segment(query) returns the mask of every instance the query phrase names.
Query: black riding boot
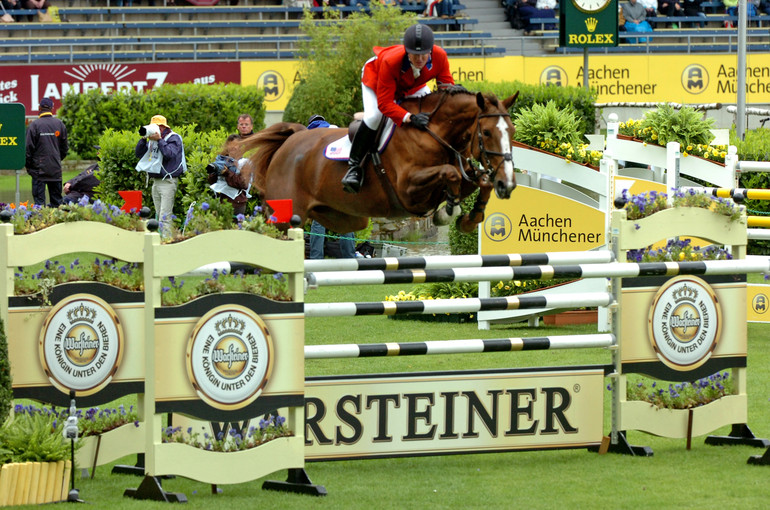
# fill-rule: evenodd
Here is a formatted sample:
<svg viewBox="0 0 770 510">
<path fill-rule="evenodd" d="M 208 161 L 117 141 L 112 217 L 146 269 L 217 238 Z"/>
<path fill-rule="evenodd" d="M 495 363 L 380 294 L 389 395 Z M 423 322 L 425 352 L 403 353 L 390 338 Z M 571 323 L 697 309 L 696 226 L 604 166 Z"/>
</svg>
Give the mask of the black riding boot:
<svg viewBox="0 0 770 510">
<path fill-rule="evenodd" d="M 374 144 L 376 130 L 372 130 L 362 121 L 356 133 L 353 140 L 348 163 L 348 170 L 342 181 L 344 191 L 350 193 L 358 193 L 362 187 L 364 175 L 364 169 L 361 165 L 364 158 L 367 153 Z"/>
</svg>

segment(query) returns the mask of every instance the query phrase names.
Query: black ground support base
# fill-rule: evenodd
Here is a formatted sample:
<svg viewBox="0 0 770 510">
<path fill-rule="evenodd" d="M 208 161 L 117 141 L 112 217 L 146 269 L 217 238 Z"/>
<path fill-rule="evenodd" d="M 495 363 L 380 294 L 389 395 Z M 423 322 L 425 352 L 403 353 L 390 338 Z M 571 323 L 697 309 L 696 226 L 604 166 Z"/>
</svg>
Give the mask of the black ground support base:
<svg viewBox="0 0 770 510">
<path fill-rule="evenodd" d="M 66 502 L 71 503 L 85 503 L 85 501 L 79 498 L 79 489 L 71 489 L 68 493 L 68 498 L 67 496 Z"/>
<path fill-rule="evenodd" d="M 766 448 L 770 447 L 770 440 L 767 439 L 757 438 L 746 424 L 733 424 L 729 436 L 707 436 L 705 440 L 705 444 L 710 445 L 743 445 L 761 448 Z"/>
<path fill-rule="evenodd" d="M 184 493 L 177 493 L 167 492 L 162 489 L 160 478 L 152 476 L 145 476 L 139 487 L 135 489 L 126 489 L 123 495 L 134 499 L 143 500 L 150 500 L 167 502 L 172 503 L 186 503 L 187 499 Z"/>
<path fill-rule="evenodd" d="M 605 444 L 589 447 L 588 450 L 593 452 L 610 453 L 622 454 L 634 456 L 647 457 L 653 457 L 653 452 L 651 448 L 647 446 L 637 446 L 629 444 L 624 431 L 618 431 L 618 444 L 612 444 L 607 437 L 607 443 Z"/>
<path fill-rule="evenodd" d="M 140 452 L 137 456 L 137 460 L 135 466 L 123 465 L 117 465 L 112 468 L 111 473 L 114 474 L 127 474 L 139 476 L 144 476 L 145 472 L 144 454 Z"/>
<path fill-rule="evenodd" d="M 288 470 L 287 480 L 284 482 L 268 480 L 263 483 L 262 490 L 271 490 L 297 493 L 316 496 L 326 496 L 327 492 L 324 486 L 312 484 L 304 468 L 293 468 Z"/>
</svg>

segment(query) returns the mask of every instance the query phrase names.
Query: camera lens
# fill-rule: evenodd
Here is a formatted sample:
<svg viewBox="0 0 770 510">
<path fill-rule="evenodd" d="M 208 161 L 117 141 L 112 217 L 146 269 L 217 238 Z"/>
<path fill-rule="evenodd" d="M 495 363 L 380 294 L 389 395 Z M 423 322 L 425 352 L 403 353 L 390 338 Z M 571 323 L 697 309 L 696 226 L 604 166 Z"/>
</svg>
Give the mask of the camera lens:
<svg viewBox="0 0 770 510">
<path fill-rule="evenodd" d="M 212 173 L 217 172 L 217 167 L 214 163 L 210 163 L 206 166 L 206 170 L 208 173 Z"/>
<path fill-rule="evenodd" d="M 145 136 L 147 135 L 147 131 L 145 126 L 143 126 L 139 128 L 138 132 L 140 135 L 141 136 Z"/>
</svg>

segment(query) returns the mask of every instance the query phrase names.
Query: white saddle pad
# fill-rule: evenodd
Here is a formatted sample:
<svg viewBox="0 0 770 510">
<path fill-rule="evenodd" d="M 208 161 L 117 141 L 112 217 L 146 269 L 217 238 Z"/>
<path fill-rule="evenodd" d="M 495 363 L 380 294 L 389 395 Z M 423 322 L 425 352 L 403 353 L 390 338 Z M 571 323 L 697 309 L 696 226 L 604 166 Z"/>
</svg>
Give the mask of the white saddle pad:
<svg viewBox="0 0 770 510">
<path fill-rule="evenodd" d="M 352 144 L 347 134 L 339 139 L 334 141 L 325 147 L 324 155 L 327 159 L 347 161 L 349 159 L 350 151 Z M 395 125 L 393 121 L 388 118 L 378 145 L 378 152 L 382 153 L 390 140 L 395 129 Z"/>
</svg>

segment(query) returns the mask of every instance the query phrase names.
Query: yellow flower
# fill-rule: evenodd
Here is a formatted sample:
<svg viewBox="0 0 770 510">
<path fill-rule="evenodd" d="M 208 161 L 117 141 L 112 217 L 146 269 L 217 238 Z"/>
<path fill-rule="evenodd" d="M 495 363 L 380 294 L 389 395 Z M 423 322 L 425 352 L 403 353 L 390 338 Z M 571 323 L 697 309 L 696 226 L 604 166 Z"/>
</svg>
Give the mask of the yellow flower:
<svg viewBox="0 0 770 510">
<path fill-rule="evenodd" d="M 501 280 L 497 285 L 498 290 L 499 289 L 502 289 L 504 284 L 503 283 Z"/>
<path fill-rule="evenodd" d="M 685 253 L 684 252 L 680 252 L 679 256 L 679 260 L 684 260 L 685 256 Z"/>
</svg>

